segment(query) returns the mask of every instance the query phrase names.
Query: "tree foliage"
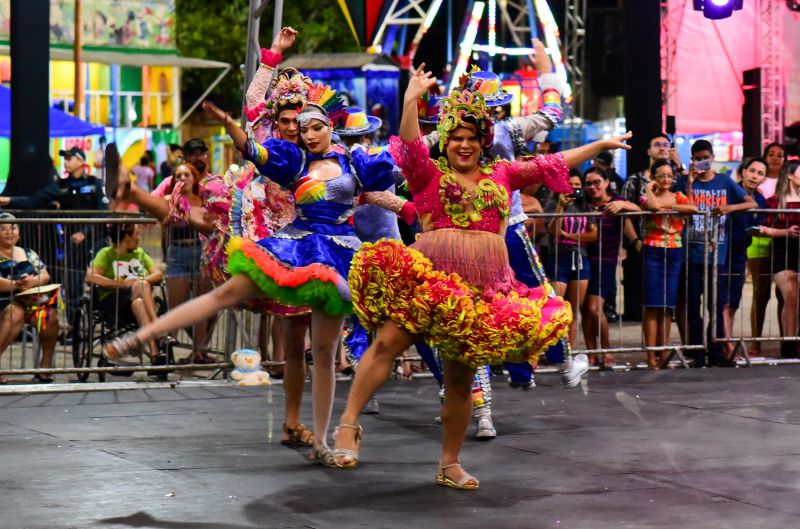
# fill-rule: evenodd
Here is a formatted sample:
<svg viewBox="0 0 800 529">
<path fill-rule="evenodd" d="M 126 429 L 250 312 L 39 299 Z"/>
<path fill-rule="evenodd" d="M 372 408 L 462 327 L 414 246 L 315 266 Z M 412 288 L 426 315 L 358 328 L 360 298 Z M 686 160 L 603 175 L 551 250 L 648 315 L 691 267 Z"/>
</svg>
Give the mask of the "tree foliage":
<svg viewBox="0 0 800 529">
<path fill-rule="evenodd" d="M 240 114 L 243 89 L 243 66 L 246 48 L 249 0 L 176 0 L 176 25 L 177 47 L 181 55 L 225 62 L 233 65 L 233 69 L 208 97 L 233 114 Z M 287 56 L 298 53 L 359 51 L 355 41 L 336 0 L 295 0 L 284 3 L 283 26 L 291 26 L 299 31 L 299 37 L 293 48 L 287 52 Z M 194 69 L 184 69 L 182 75 L 182 99 L 185 110 L 200 96 L 218 74 L 218 70 Z M 274 0 L 261 16 L 260 45 L 268 48 L 271 42 L 274 5 Z"/>
</svg>

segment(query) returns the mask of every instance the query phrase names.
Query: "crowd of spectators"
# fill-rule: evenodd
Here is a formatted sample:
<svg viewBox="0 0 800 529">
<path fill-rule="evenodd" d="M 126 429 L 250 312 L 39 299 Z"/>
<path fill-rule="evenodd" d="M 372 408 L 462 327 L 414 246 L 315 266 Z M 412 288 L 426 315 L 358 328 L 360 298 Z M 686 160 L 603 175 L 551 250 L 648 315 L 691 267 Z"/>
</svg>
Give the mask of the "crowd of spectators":
<svg viewBox="0 0 800 529">
<path fill-rule="evenodd" d="M 763 156 L 744 160 L 733 175 L 715 172 L 713 145 L 702 139 L 692 143 L 690 159 L 683 163 L 669 136 L 658 132 L 647 141 L 648 166 L 623 178 L 615 171 L 612 153 L 601 153 L 585 172 L 572 171 L 572 194 L 551 194 L 542 189 L 527 189 L 522 196 L 527 213 L 553 213 L 553 217 L 530 223 L 528 233 L 536 242 L 546 272 L 556 292 L 569 302 L 576 317 L 569 331 L 569 344 L 577 348 L 580 330 L 586 350 L 612 349 L 608 325 L 617 319 L 617 299 L 623 299 L 622 319 L 641 323 L 644 346 L 669 346 L 672 322 L 676 322 L 683 344 L 695 346 L 686 352 L 696 366 L 733 366 L 734 336 L 762 336 L 773 283 L 778 303 L 778 319 L 782 336 L 795 336 L 798 331 L 798 237 L 800 233 L 800 211 L 800 161 L 787 160 L 785 148 L 777 143 L 768 145 Z M 33 249 L 16 246 L 20 239 L 19 227 L 9 222 L 0 226 L 0 318 L 4 323 L 0 338 L 0 355 L 35 311 L 14 301 L 13 294 L 34 284 L 60 283 L 67 310 L 61 325 L 69 324 L 87 283 L 97 288 L 101 309 L 119 311 L 127 319 L 143 325 L 156 317 L 151 288 L 165 278 L 168 305 L 174 306 L 206 291 L 211 285 L 200 273 L 201 247 L 199 233 L 191 227 L 173 225 L 161 215 L 165 275 L 161 274 L 151 257 L 139 247 L 140 228 L 129 225 L 108 234 L 89 225 L 67 225 L 59 228 L 63 248 L 40 258 Z M 60 152 L 66 175 L 28 197 L 0 197 L 0 206 L 10 209 L 107 210 L 139 210 L 120 193 L 108 200 L 101 180 L 89 174 L 84 151 L 75 147 Z M 148 152 L 129 170 L 140 191 L 167 201 L 182 200 L 196 206 L 203 204 L 198 185 L 209 175 L 208 147 L 197 137 L 181 145 L 169 145 L 168 158 L 157 167 Z M 40 367 L 50 367 L 59 327 L 55 311 L 37 312 L 42 349 Z M 753 283 L 749 329 L 733 329 L 748 275 Z M 214 323 L 189 329 L 196 345 L 194 362 L 210 361 L 202 352 Z M 648 368 L 667 367 L 667 352 L 648 352 Z M 608 352 L 591 357 L 602 369 L 614 366 L 615 356 Z M 798 357 L 796 342 L 784 341 L 779 349 L 784 357 Z M 554 152 L 555 144 L 545 140 L 534 147 L 535 154 Z M 750 354 L 760 354 L 761 342 L 751 344 Z M 152 359 L 158 355 L 157 344 L 149 344 Z M 130 273 L 117 273 L 125 262 Z M 48 271 L 43 262 L 59 264 Z"/>
</svg>

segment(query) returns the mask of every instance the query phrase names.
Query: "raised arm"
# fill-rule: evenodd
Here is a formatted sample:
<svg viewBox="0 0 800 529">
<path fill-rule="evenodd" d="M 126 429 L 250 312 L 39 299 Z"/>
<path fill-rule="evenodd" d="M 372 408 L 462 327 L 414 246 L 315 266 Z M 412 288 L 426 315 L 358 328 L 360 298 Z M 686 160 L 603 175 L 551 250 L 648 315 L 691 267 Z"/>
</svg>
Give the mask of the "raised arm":
<svg viewBox="0 0 800 529">
<path fill-rule="evenodd" d="M 232 118 L 230 114 L 218 107 L 210 101 L 207 100 L 202 103 L 202 107 L 208 116 L 221 122 L 229 135 L 233 141 L 235 147 L 241 151 L 244 151 L 248 138 L 247 134 L 241 128 Z"/>
<path fill-rule="evenodd" d="M 297 36 L 297 31 L 290 27 L 283 27 L 275 37 L 269 50 L 261 48 L 261 59 L 259 67 L 255 74 L 253 79 L 248 87 L 246 94 L 246 103 L 249 108 L 253 108 L 266 99 L 272 79 L 274 68 L 282 61 L 284 51 L 292 46 Z"/>
<path fill-rule="evenodd" d="M 423 62 L 415 71 L 412 75 L 405 93 L 403 101 L 403 107 L 400 128 L 400 138 L 406 142 L 411 142 L 419 138 L 420 134 L 417 112 L 417 99 L 423 95 L 431 87 L 436 84 L 436 78 L 432 76 L 431 72 L 424 71 L 425 64 Z"/>
<path fill-rule="evenodd" d="M 624 142 L 632 138 L 632 132 L 629 132 L 624 135 L 606 140 L 600 140 L 578 147 L 561 152 L 569 167 L 578 167 L 583 163 L 595 157 L 600 153 L 607 150 L 621 149 L 630 150 L 631 147 Z"/>
</svg>

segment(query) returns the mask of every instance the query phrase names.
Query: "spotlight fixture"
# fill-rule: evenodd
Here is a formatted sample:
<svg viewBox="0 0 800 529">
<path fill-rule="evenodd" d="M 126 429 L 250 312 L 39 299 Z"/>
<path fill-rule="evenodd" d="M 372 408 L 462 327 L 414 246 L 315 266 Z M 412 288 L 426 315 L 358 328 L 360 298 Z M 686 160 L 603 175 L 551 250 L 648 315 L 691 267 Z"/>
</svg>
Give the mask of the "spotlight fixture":
<svg viewBox="0 0 800 529">
<path fill-rule="evenodd" d="M 786 2 L 787 8 L 791 10 L 796 12 L 800 12 L 800 0 L 787 0 Z"/>
<path fill-rule="evenodd" d="M 695 11 L 702 11 L 706 18 L 714 20 L 727 18 L 731 16 L 733 11 L 742 9 L 744 0 L 693 0 L 693 6 Z M 787 0 L 790 1 L 798 1 L 796 0 Z"/>
</svg>

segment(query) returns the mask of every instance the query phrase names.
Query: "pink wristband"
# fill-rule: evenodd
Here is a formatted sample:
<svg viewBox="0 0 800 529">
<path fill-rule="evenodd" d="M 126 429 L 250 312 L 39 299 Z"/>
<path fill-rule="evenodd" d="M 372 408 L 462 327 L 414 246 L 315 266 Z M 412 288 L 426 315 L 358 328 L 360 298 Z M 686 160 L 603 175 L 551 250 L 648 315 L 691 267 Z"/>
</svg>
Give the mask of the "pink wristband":
<svg viewBox="0 0 800 529">
<path fill-rule="evenodd" d="M 261 64 L 270 67 L 274 68 L 283 60 L 283 56 L 281 54 L 271 51 L 270 49 L 262 48 L 261 51 Z"/>
</svg>

